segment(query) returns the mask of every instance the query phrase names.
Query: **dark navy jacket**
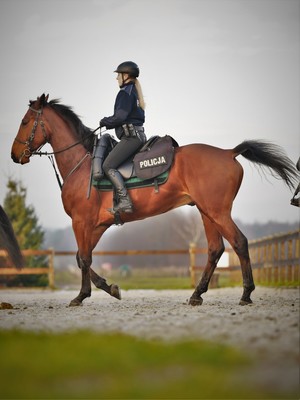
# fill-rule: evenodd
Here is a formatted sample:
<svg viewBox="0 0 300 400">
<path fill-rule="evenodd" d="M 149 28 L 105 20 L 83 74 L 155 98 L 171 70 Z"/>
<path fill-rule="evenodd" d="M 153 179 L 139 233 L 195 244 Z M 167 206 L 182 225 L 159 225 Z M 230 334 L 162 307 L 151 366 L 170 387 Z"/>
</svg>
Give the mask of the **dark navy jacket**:
<svg viewBox="0 0 300 400">
<path fill-rule="evenodd" d="M 104 117 L 100 122 L 101 126 L 105 126 L 108 130 L 109 129 L 117 128 L 124 124 L 132 124 L 138 126 L 142 126 L 145 121 L 145 114 L 143 109 L 139 105 L 137 91 L 135 87 L 134 83 L 130 82 L 122 87 L 117 95 L 114 107 L 114 114 L 109 117 Z"/>
</svg>

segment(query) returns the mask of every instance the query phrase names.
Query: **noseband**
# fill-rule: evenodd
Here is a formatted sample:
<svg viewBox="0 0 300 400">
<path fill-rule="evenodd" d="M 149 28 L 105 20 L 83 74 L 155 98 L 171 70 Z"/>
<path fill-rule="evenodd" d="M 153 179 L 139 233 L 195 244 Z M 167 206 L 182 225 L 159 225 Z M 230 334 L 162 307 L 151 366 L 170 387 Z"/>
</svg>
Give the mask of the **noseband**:
<svg viewBox="0 0 300 400">
<path fill-rule="evenodd" d="M 34 122 L 33 125 L 31 133 L 29 137 L 26 141 L 23 141 L 17 138 L 13 139 L 18 143 L 23 144 L 27 146 L 22 153 L 19 159 L 20 163 L 23 157 L 27 157 L 29 158 L 32 154 L 36 153 L 32 151 L 31 147 L 31 143 L 33 142 L 38 124 L 39 123 L 41 127 L 44 139 L 47 140 L 47 137 L 44 123 L 42 119 L 38 119 L 42 116 L 43 108 L 37 110 L 29 106 L 30 110 L 36 113 L 36 117 Z"/>
</svg>

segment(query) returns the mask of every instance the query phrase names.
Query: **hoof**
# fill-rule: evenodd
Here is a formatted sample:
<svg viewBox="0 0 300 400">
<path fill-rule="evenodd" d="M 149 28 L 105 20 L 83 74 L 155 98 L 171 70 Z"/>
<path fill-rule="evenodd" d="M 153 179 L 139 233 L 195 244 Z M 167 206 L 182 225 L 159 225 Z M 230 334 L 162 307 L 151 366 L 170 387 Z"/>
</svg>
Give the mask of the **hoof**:
<svg viewBox="0 0 300 400">
<path fill-rule="evenodd" d="M 241 299 L 239 303 L 239 305 L 243 306 L 248 305 L 254 304 L 253 303 L 251 299 L 245 300 Z"/>
<path fill-rule="evenodd" d="M 188 304 L 194 306 L 198 306 L 202 305 L 203 301 L 204 300 L 200 297 L 201 298 L 195 298 L 191 297 Z"/>
<path fill-rule="evenodd" d="M 121 294 L 120 289 L 118 285 L 112 284 L 110 288 L 110 292 L 111 296 L 116 298 L 117 299 L 121 300 Z"/>
<path fill-rule="evenodd" d="M 81 303 L 78 299 L 74 299 L 70 302 L 69 307 L 73 307 L 82 306 L 82 301 Z"/>
</svg>

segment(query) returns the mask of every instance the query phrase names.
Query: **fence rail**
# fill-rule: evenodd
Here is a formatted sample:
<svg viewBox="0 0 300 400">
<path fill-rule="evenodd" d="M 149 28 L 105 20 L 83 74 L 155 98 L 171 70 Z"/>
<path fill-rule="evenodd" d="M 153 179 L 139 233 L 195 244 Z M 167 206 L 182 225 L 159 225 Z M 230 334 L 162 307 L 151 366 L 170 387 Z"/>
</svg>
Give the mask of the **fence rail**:
<svg viewBox="0 0 300 400">
<path fill-rule="evenodd" d="M 287 233 L 275 235 L 256 240 L 249 241 L 249 250 L 253 271 L 254 278 L 257 283 L 278 284 L 300 283 L 300 232 L 298 230 Z M 237 279 L 236 269 L 239 269 L 239 261 L 236 255 L 231 250 L 229 258 L 232 278 Z"/>
<path fill-rule="evenodd" d="M 299 231 L 295 231 L 287 233 L 275 235 L 257 240 L 249 241 L 249 251 L 252 264 L 254 278 L 257 283 L 265 283 L 270 284 L 274 283 L 285 284 L 292 283 L 300 284 L 300 240 Z M 197 248 L 192 243 L 188 249 L 170 250 L 137 250 L 115 251 L 94 251 L 92 256 L 104 256 L 167 255 L 171 254 L 186 255 L 189 257 L 189 268 L 192 286 L 195 286 L 205 265 L 197 265 L 196 258 L 197 254 L 207 254 L 207 248 Z M 59 256 L 76 256 L 76 251 L 55 251 L 54 249 L 47 250 L 22 250 L 23 256 L 47 255 L 49 260 L 48 267 L 36 268 L 30 268 L 26 267 L 22 269 L 12 268 L 0 268 L 0 275 L 35 274 L 48 274 L 49 286 L 54 288 L 54 257 Z M 229 267 L 218 268 L 212 279 L 212 286 L 217 287 L 219 274 L 225 273 L 230 275 L 230 280 L 234 282 L 241 282 L 241 274 L 239 261 L 237 256 L 229 247 L 224 250 L 229 253 Z M 0 250 L 0 257 L 8 257 L 6 250 Z"/>
<path fill-rule="evenodd" d="M 255 282 L 259 284 L 296 284 L 300 285 L 300 236 L 299 229 L 291 232 L 280 234 L 249 241 L 249 253 Z M 240 265 L 238 257 L 230 247 L 225 249 L 229 256 L 229 265 L 225 268 L 218 267 L 213 277 L 212 286 L 218 286 L 218 274 L 230 274 L 230 282 L 242 283 L 242 277 Z M 205 253 L 207 249 L 198 249 L 194 246 L 190 246 L 190 268 L 192 283 L 195 286 L 205 266 L 196 266 L 196 255 Z"/>
<path fill-rule="evenodd" d="M 48 267 L 30 267 L 18 268 L 8 267 L 0 268 L 0 275 L 39 275 L 43 274 L 48 275 L 48 284 L 50 288 L 54 288 L 55 284 L 54 283 L 54 257 L 55 253 L 53 249 L 45 250 L 37 250 L 27 249 L 22 251 L 23 257 L 34 256 L 39 256 L 43 255 L 48 256 Z M 0 257 L 8 258 L 8 253 L 4 250 L 0 250 Z"/>
</svg>

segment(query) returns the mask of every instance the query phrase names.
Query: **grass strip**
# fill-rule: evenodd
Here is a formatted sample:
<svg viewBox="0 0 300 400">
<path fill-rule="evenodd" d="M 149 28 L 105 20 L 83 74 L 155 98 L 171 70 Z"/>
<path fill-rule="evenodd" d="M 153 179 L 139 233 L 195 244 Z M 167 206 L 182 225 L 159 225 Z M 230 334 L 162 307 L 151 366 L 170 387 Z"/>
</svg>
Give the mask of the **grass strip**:
<svg viewBox="0 0 300 400">
<path fill-rule="evenodd" d="M 249 369 L 249 361 L 240 353 L 234 349 L 223 345 L 201 341 L 190 341 L 171 343 L 156 341 L 148 341 L 121 334 L 101 334 L 85 331 L 55 334 L 45 333 L 33 333 L 17 331 L 0 331 L 0 352 L 1 356 L 0 373 L 0 399 L 7 399 L 271 399 L 281 398 L 277 394 L 259 390 L 239 378 Z"/>
</svg>

